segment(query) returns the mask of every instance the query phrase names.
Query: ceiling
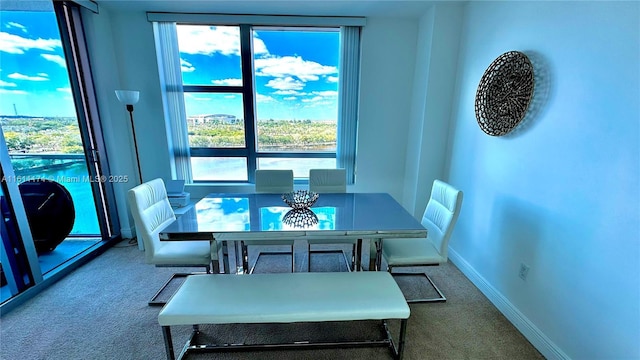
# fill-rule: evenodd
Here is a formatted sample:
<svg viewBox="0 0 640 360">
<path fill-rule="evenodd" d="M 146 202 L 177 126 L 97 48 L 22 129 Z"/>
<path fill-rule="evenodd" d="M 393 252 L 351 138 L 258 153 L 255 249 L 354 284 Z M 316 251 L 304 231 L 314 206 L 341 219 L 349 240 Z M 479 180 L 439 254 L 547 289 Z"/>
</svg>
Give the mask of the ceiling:
<svg viewBox="0 0 640 360">
<path fill-rule="evenodd" d="M 264 0 L 196 0 L 173 1 L 169 0 L 136 0 L 132 1 L 118 0 L 94 0 L 100 7 L 115 11 L 149 11 L 158 12 L 209 13 L 289 15 L 338 16 L 378 16 L 404 18 L 419 18 L 433 4 L 438 1 L 426 0 L 279 0 L 274 1 Z"/>
</svg>

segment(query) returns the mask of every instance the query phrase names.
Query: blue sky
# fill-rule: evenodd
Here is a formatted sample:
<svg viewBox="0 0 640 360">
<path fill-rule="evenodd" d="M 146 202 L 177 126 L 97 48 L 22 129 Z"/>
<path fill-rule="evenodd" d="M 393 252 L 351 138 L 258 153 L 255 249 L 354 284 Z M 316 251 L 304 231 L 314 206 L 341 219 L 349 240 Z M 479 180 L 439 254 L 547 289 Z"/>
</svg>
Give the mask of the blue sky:
<svg viewBox="0 0 640 360">
<path fill-rule="evenodd" d="M 281 31 L 264 28 L 255 28 L 253 38 L 256 97 L 257 102 L 256 106 L 258 119 L 337 120 L 338 63 L 339 49 L 339 32 L 330 30 L 318 31 Z M 216 26 L 178 25 L 178 34 L 184 85 L 241 85 L 245 80 L 241 78 L 239 30 L 233 26 Z M 187 94 L 185 98 L 188 115 L 197 115 L 223 113 L 243 117 L 241 96 L 237 94 Z"/>
<path fill-rule="evenodd" d="M 0 11 L 0 115 L 14 115 L 14 105 L 19 115 L 40 116 L 54 116 L 75 117 L 75 111 L 62 47 L 54 13 L 52 12 L 24 12 Z"/>
<path fill-rule="evenodd" d="M 339 31 L 279 31 L 266 28 L 256 28 L 253 34 L 253 40 L 257 115 L 259 119 L 337 120 L 337 108 Z M 76 117 L 62 48 L 54 12 L 30 12 L 0 11 L 0 115 L 14 115 L 16 110 L 19 115 Z M 239 33 L 237 27 L 178 26 L 184 84 L 213 85 L 238 85 L 250 79 L 241 80 Z M 230 114 L 243 118 L 241 94 L 185 94 L 187 115 Z"/>
</svg>

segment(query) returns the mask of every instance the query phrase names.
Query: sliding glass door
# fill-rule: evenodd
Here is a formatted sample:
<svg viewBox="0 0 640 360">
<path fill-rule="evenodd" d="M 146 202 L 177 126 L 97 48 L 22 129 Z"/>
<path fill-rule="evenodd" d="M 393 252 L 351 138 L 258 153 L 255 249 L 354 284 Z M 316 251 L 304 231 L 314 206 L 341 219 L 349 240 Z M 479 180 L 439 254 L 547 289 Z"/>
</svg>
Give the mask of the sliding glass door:
<svg viewBox="0 0 640 360">
<path fill-rule="evenodd" d="M 108 183 L 98 181 L 109 171 L 98 120 L 95 98 L 81 24 L 80 11 L 75 5 L 62 2 L 46 3 L 40 8 L 21 9 L 18 4 L 16 9 L 0 11 L 0 122 L 4 139 L 1 150 L 9 156 L 2 164 L 3 176 L 3 189 L 17 188 L 18 192 L 12 196 L 8 190 L 1 195 L 8 209 L 7 215 L 14 211 L 20 197 L 30 234 L 26 238 L 19 236 L 18 229 L 23 216 L 4 216 L 2 238 L 2 283 L 10 288 L 2 292 L 2 301 L 31 286 L 52 272 L 112 238 L 118 228 L 117 219 L 106 205 L 113 202 L 113 191 Z M 33 252 L 28 249 L 35 249 L 38 266 L 34 266 Z M 27 263 L 27 268 L 13 265 Z"/>
</svg>

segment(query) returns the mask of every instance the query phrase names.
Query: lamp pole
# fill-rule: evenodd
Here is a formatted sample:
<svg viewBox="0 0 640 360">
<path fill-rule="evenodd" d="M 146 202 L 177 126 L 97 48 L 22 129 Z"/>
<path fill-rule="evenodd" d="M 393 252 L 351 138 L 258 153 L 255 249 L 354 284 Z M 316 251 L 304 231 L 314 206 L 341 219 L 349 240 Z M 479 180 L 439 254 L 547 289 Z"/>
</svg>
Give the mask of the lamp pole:
<svg viewBox="0 0 640 360">
<path fill-rule="evenodd" d="M 142 175 L 140 162 L 138 150 L 136 134 L 134 122 L 133 117 L 133 105 L 127 103 L 126 107 L 129 113 L 132 130 L 134 145 L 135 152 L 140 183 L 143 183 L 143 179 Z"/>
<path fill-rule="evenodd" d="M 134 104 L 138 103 L 139 97 L 139 91 L 127 90 L 115 90 L 116 96 L 121 103 L 126 105 L 126 108 L 129 113 L 130 120 L 133 138 L 138 172 L 139 178 L 140 183 L 143 183 L 143 179 L 141 169 L 141 165 L 139 157 L 138 147 L 134 121 L 133 116 Z"/>
</svg>

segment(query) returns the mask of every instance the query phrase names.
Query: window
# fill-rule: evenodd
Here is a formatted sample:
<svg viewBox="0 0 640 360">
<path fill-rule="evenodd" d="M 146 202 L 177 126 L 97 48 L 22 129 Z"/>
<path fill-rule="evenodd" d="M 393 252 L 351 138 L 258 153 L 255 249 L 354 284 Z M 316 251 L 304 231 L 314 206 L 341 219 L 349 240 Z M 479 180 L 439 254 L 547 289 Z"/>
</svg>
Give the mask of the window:
<svg viewBox="0 0 640 360">
<path fill-rule="evenodd" d="M 79 10 L 75 4 L 59 2 L 55 12 L 53 3 L 43 3 L 41 9 L 31 10 L 27 8 L 0 12 L 0 122 L 17 182 L 46 179 L 58 182 L 68 190 L 74 204 L 75 214 L 71 236 L 96 237 L 101 234 L 99 219 L 101 214 L 97 212 L 94 197 L 94 187 L 88 179 L 95 178 L 90 171 L 95 162 L 87 162 L 86 148 L 98 147 L 83 132 L 98 130 L 85 125 L 90 116 L 97 116 L 84 109 L 78 115 L 78 102 L 82 102 L 72 88 L 83 86 L 83 93 L 92 85 L 86 84 L 87 78 L 76 78 L 76 66 L 82 66 L 81 60 L 75 58 L 68 62 L 66 57 L 73 53 L 63 48 L 83 47 L 84 37 L 78 45 Z M 87 56 L 76 49 L 77 56 Z M 65 26 L 59 29 L 60 19 Z"/>
<path fill-rule="evenodd" d="M 278 26 L 223 23 L 219 25 L 179 22 L 163 34 L 162 23 L 155 25 L 161 76 L 165 86 L 165 101 L 182 103 L 173 106 L 185 109 L 182 117 L 168 116 L 169 119 L 182 118 L 183 125 L 172 119 L 173 141 L 179 149 L 181 141 L 186 149 L 176 151 L 177 172 L 194 181 L 253 182 L 254 169 L 293 169 L 295 179 L 307 179 L 309 168 L 327 168 L 346 167 L 352 179 L 355 160 L 355 128 L 357 113 L 345 117 L 343 108 L 357 109 L 357 94 L 359 39 L 359 28 L 348 37 L 357 37 L 357 42 L 346 42 L 355 56 L 356 66 L 349 66 L 350 72 L 346 77 L 343 70 L 345 42 L 344 26 Z M 343 77 L 355 84 L 347 105 L 341 96 Z M 169 80 L 171 72 L 169 61 L 179 62 L 179 79 Z M 171 99 L 171 92 L 183 94 Z"/>
<path fill-rule="evenodd" d="M 17 298 L 5 302 L 8 298 L 22 294 L 21 299 L 37 293 L 39 288 L 71 271 L 119 236 L 120 225 L 114 207 L 108 207 L 115 200 L 112 185 L 108 182 L 90 181 L 109 173 L 108 161 L 102 136 L 87 48 L 82 25 L 82 7 L 97 13 L 97 5 L 88 1 L 83 5 L 68 1 L 19 1 L 4 4 L 0 12 L 0 127 L 4 136 L 0 135 L 0 197 L 3 215 L 0 251 L 3 279 L 0 294 L 0 311 L 13 308 L 24 301 Z M 67 190 L 73 202 L 75 220 L 69 234 L 59 234 L 65 239 L 42 232 L 43 227 L 29 220 L 34 211 L 50 211 L 57 201 L 50 202 L 51 195 L 34 209 L 23 200 L 21 185 L 27 180 L 46 180 L 56 181 Z M 23 199 L 38 197 L 37 190 Z"/>
<path fill-rule="evenodd" d="M 307 178 L 309 168 L 336 168 L 338 55 L 339 51 L 339 29 L 316 29 L 191 25 L 177 25 L 177 29 L 191 159 L 193 181 L 248 181 L 255 169 L 293 169 L 296 178 Z"/>
</svg>

